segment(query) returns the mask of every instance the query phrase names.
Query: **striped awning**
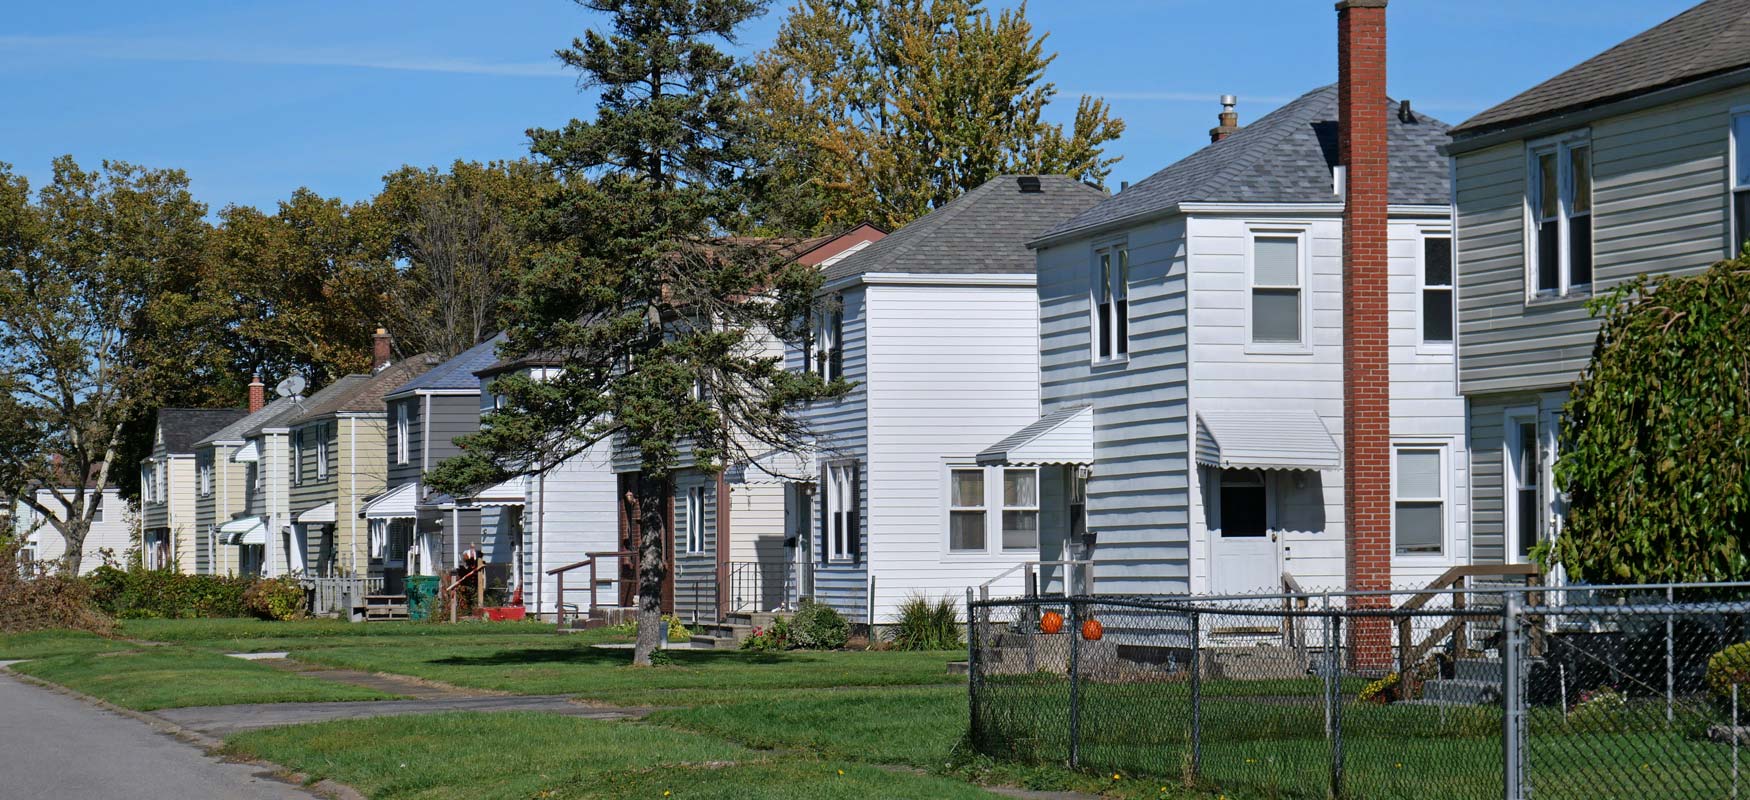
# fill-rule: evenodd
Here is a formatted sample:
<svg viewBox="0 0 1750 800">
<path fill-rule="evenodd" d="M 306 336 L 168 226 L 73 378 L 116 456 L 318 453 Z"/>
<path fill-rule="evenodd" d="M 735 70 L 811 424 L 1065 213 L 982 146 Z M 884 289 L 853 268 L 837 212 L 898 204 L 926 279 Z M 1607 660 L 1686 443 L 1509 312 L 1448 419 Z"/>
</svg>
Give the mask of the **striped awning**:
<svg viewBox="0 0 1750 800">
<path fill-rule="evenodd" d="M 1064 465 L 1088 466 L 1094 463 L 1093 428 L 1093 412 L 1091 406 L 1072 406 L 1054 411 L 1029 424 L 978 454 L 977 461 L 980 465 L 1015 465 L 1019 466 Z"/>
<path fill-rule="evenodd" d="M 1341 450 L 1319 416 L 1310 409 L 1295 410 L 1237 410 L 1199 411 L 1196 450 L 1196 462 L 1206 466 L 1228 469 L 1332 470 L 1342 467 Z"/>
<path fill-rule="evenodd" d="M 415 482 L 400 485 L 372 498 L 366 502 L 360 516 L 369 520 L 386 520 L 412 518 L 418 518 L 419 483 Z"/>
<path fill-rule="evenodd" d="M 266 545 L 266 527 L 265 520 L 258 516 L 236 518 L 218 527 L 221 537 L 228 545 Z"/>
</svg>

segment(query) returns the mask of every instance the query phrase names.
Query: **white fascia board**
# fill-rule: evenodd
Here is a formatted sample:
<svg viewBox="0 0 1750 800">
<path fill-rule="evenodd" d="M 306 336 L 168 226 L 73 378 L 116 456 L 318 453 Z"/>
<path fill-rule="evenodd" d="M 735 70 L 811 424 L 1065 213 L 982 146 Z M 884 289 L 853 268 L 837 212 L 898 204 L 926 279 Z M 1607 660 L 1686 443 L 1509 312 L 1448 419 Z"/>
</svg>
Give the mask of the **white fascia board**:
<svg viewBox="0 0 1750 800">
<path fill-rule="evenodd" d="M 848 276 L 824 285 L 820 291 L 829 293 L 858 285 L 943 286 L 978 287 L 983 286 L 1006 287 L 1035 287 L 1038 279 L 1032 274 L 1010 273 L 976 274 L 929 274 L 888 272 L 884 273 L 866 273 Z"/>
</svg>

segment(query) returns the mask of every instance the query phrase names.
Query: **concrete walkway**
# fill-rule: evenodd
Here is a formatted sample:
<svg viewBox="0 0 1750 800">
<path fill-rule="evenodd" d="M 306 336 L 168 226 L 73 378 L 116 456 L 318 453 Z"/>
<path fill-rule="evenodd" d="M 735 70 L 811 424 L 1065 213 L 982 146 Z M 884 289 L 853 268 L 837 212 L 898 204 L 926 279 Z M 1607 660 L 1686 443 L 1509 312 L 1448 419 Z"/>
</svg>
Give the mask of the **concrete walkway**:
<svg viewBox="0 0 1750 800">
<path fill-rule="evenodd" d="M 85 800 L 134 800 L 138 798 L 176 798 L 180 800 L 225 800 L 236 798 L 275 800 L 308 800 L 315 795 L 265 774 L 259 766 L 226 762 L 207 755 L 139 720 L 93 707 L 80 699 L 35 686 L 0 670 L 0 792 L 0 796 L 23 798 L 76 797 Z"/>
</svg>

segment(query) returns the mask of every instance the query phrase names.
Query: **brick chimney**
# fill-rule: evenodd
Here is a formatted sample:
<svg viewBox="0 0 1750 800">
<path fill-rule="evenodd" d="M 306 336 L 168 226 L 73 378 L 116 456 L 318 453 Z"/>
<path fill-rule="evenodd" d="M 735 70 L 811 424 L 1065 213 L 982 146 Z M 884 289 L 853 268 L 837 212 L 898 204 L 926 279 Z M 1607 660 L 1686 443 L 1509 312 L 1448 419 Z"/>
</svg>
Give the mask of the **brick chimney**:
<svg viewBox="0 0 1750 800">
<path fill-rule="evenodd" d="M 265 386 L 257 373 L 248 386 L 248 412 L 252 414 L 262 409 L 266 405 Z"/>
<path fill-rule="evenodd" d="M 1222 95 L 1219 100 L 1223 108 L 1218 117 L 1219 125 L 1209 131 L 1211 143 L 1219 142 L 1232 135 L 1240 129 L 1236 110 L 1237 98 L 1232 95 Z"/>
<path fill-rule="evenodd" d="M 380 371 L 392 361 L 392 337 L 383 327 L 377 328 L 373 337 L 373 357 L 372 372 Z"/>
<path fill-rule="evenodd" d="M 1391 475 L 1388 340 L 1388 188 L 1387 129 L 1389 113 L 1386 89 L 1386 0 L 1342 0 L 1336 3 L 1339 37 L 1339 159 L 1344 168 L 1346 210 L 1343 219 L 1343 299 L 1345 527 L 1347 535 L 1346 588 L 1352 591 L 1378 591 L 1391 589 Z M 1383 625 L 1377 633 L 1368 631 L 1353 653 L 1359 663 L 1390 657 L 1390 632 Z M 1359 605 L 1386 605 L 1389 597 L 1363 599 Z"/>
</svg>

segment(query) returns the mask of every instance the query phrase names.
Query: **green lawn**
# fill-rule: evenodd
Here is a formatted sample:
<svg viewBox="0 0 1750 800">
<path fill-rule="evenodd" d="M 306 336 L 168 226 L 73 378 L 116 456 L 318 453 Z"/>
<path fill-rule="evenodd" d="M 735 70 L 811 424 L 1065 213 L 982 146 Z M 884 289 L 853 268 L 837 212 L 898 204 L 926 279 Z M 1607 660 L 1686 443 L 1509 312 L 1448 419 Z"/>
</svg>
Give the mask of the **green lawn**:
<svg viewBox="0 0 1750 800">
<path fill-rule="evenodd" d="M 206 651 L 176 646 L 156 646 L 133 651 L 105 652 L 55 656 L 14 665 L 11 669 L 137 710 L 246 703 L 366 700 L 391 699 L 389 695 L 354 686 L 325 681 Z"/>
<path fill-rule="evenodd" d="M 556 633 L 551 623 L 523 622 L 469 622 L 452 625 L 421 622 L 390 622 L 357 624 L 339 620 L 318 619 L 283 622 L 248 619 L 197 619 L 193 620 L 123 620 L 118 627 L 118 636 L 141 640 L 177 643 L 227 652 L 262 652 L 333 646 L 411 645 L 419 647 L 436 640 L 448 642 L 476 641 L 491 644 L 522 642 L 533 644 L 567 641 L 564 636 L 576 636 L 591 642 L 608 641 L 625 637 L 607 630 L 561 635 Z"/>
<path fill-rule="evenodd" d="M 612 723 L 533 713 L 498 713 L 368 719 L 288 727 L 240 734 L 228 741 L 226 750 L 235 755 L 267 759 L 319 779 L 331 778 L 353 786 L 374 799 L 470 800 L 481 797 L 598 798 L 744 798 L 748 800 L 801 800 L 805 798 L 992 798 L 990 793 L 951 779 L 886 771 L 846 761 L 759 753 L 716 738 L 637 723 Z"/>
<path fill-rule="evenodd" d="M 0 659 L 35 659 L 53 656 L 98 653 L 129 649 L 131 645 L 85 631 L 45 630 L 24 633 L 0 635 Z"/>
</svg>

